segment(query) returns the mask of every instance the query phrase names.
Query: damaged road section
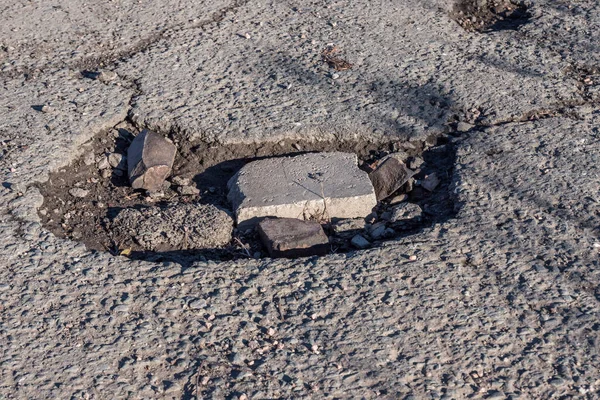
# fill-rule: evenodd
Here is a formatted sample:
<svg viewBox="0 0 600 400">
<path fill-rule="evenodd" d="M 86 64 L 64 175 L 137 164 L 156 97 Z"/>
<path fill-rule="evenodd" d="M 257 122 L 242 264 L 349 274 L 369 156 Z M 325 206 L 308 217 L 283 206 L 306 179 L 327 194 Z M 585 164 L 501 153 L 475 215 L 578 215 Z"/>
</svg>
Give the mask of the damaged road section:
<svg viewBox="0 0 600 400">
<path fill-rule="evenodd" d="M 227 260 L 240 258 L 283 257 L 300 257 L 365 249 L 416 232 L 429 224 L 451 217 L 454 212 L 454 204 L 448 191 L 453 163 L 453 145 L 441 141 L 437 146 L 427 142 L 398 142 L 374 144 L 367 142 L 281 142 L 270 144 L 211 147 L 147 131 L 140 131 L 129 122 L 123 122 L 86 144 L 84 154 L 72 165 L 52 174 L 48 183 L 38 186 L 45 199 L 39 212 L 44 225 L 58 236 L 81 241 L 90 249 L 154 261 L 166 260 L 188 265 L 199 259 Z M 266 218 L 265 226 L 256 225 Z M 158 166 L 159 174 L 151 173 Z"/>
</svg>

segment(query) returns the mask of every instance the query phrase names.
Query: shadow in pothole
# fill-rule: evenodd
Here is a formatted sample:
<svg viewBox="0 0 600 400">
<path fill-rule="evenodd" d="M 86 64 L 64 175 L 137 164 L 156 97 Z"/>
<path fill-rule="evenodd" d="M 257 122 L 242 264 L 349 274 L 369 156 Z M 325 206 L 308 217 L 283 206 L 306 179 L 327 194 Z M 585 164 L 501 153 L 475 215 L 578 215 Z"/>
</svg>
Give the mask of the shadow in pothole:
<svg viewBox="0 0 600 400">
<path fill-rule="evenodd" d="M 526 4 L 521 1 L 499 0 L 495 1 L 485 0 L 458 0 L 455 4 L 452 16 L 462 28 L 468 31 L 476 31 L 484 33 L 505 30 L 516 30 L 521 26 L 527 23 L 532 17 Z"/>
<path fill-rule="evenodd" d="M 394 152 L 405 152 L 407 161 L 418 172 L 414 177 L 418 181 L 434 173 L 441 179 L 439 184 L 432 192 L 422 189 L 416 183 L 404 203 L 417 204 L 423 210 L 418 217 L 404 220 L 400 223 L 391 223 L 385 219 L 393 207 L 385 201 L 378 204 L 365 227 L 340 234 L 327 224 L 323 226 L 331 239 L 331 253 L 341 253 L 357 250 L 350 243 L 351 236 L 359 233 L 368 238 L 372 248 L 385 242 L 416 234 L 435 223 L 442 223 L 456 214 L 454 199 L 449 189 L 455 160 L 454 146 L 441 136 L 434 145 L 423 142 L 390 141 L 385 143 L 373 143 L 362 140 L 342 142 L 304 142 L 287 140 L 268 144 L 213 147 L 202 143 L 191 145 L 179 144 L 179 152 L 172 176 L 183 177 L 200 191 L 194 196 L 180 194 L 170 177 L 171 186 L 164 188 L 162 197 L 152 198 L 142 191 L 137 191 L 128 186 L 126 175 L 102 178 L 96 161 L 86 166 L 85 155 L 72 165 L 52 174 L 48 183 L 38 186 L 45 200 L 40 212 L 43 224 L 57 236 L 83 242 L 90 250 L 107 251 L 114 255 L 125 255 L 132 259 L 159 262 L 174 262 L 187 267 L 198 261 L 225 261 L 246 258 L 262 258 L 267 254 L 255 231 L 238 231 L 235 227 L 228 243 L 210 248 L 189 249 L 185 246 L 177 248 L 160 248 L 155 251 L 148 251 L 135 240 L 135 233 L 127 235 L 115 227 L 115 218 L 127 209 L 157 208 L 164 209 L 175 203 L 217 207 L 233 215 L 227 199 L 226 183 L 245 163 L 267 157 L 288 156 L 310 152 L 339 151 L 356 153 L 365 171 L 372 162 Z M 123 132 L 116 131 L 95 138 L 89 151 L 102 158 L 113 151 L 123 152 L 128 140 L 122 141 Z M 392 228 L 393 235 L 379 238 L 371 237 L 368 229 L 378 223 Z M 83 197 L 76 197 L 70 194 L 72 188 L 83 189 L 87 194 Z"/>
</svg>

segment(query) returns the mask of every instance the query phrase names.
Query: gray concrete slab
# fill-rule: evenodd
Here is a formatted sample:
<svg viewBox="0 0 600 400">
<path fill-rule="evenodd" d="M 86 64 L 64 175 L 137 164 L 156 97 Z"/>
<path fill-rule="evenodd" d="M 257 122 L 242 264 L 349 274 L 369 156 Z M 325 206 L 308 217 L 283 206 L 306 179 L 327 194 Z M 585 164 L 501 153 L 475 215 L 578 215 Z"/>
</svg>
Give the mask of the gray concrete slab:
<svg viewBox="0 0 600 400">
<path fill-rule="evenodd" d="M 254 226 L 264 217 L 294 218 L 307 220 L 311 219 L 325 222 L 335 218 L 363 218 L 370 214 L 377 203 L 374 189 L 366 172 L 359 170 L 357 157 L 354 153 L 324 152 L 322 153 L 309 153 L 292 157 L 271 158 L 252 162 L 244 166 L 228 183 L 228 198 L 235 211 L 237 225 L 241 229 L 247 229 Z"/>
<path fill-rule="evenodd" d="M 9 71 L 1 77 L 0 111 L 0 395 L 7 398 L 232 397 L 240 398 L 429 397 L 598 398 L 600 362 L 597 343 L 600 232 L 599 195 L 599 108 L 582 79 L 567 71 L 573 62 L 595 66 L 596 2 L 531 2 L 535 18 L 515 32 L 465 33 L 447 17 L 447 3 L 404 0 L 392 3 L 327 2 L 321 7 L 301 1 L 287 7 L 279 2 L 234 3 L 223 21 L 163 38 L 139 54 L 112 65 L 121 77 L 107 85 L 68 69 L 42 71 L 32 79 Z M 453 114 L 475 127 L 458 139 L 447 138 L 458 146 L 452 190 L 456 197 L 457 217 L 373 249 L 304 260 L 240 260 L 218 263 L 202 259 L 187 268 L 172 263 L 142 262 L 86 250 L 82 244 L 57 238 L 40 225 L 36 211 L 45 201 L 32 183 L 46 181 L 49 172 L 68 166 L 93 135 L 120 122 L 129 113 L 141 124 L 221 142 L 264 140 L 283 135 L 311 139 L 359 134 L 374 141 L 389 133 L 419 138 L 438 132 Z M 67 54 L 74 25 L 94 19 L 84 9 L 64 37 L 56 23 L 46 30 L 34 22 L 22 37 L 56 37 L 58 49 L 47 54 Z M 334 79 L 318 61 L 322 44 L 336 43 L 355 67 Z M 31 3 L 21 13 L 19 3 L 6 4 L 10 13 L 33 20 L 52 16 L 41 3 Z M 37 67 L 22 44 L 11 57 L 20 65 Z M 150 18 L 158 26 L 164 18 L 177 18 L 176 7 Z M 125 19 L 136 19 L 146 5 L 132 5 Z M 138 30 L 120 24 L 126 43 Z"/>
</svg>

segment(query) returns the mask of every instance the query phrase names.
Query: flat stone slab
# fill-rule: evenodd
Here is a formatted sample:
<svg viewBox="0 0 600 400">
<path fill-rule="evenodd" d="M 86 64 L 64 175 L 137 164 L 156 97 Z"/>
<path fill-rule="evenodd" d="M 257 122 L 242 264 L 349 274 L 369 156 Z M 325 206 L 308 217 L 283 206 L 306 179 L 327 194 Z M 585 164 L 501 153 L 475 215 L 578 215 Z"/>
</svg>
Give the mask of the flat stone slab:
<svg viewBox="0 0 600 400">
<path fill-rule="evenodd" d="M 290 218 L 268 218 L 261 221 L 258 225 L 259 234 L 271 257 L 306 257 L 316 255 L 324 255 L 328 253 L 330 249 L 328 238 L 323 230 L 322 226 L 317 221 L 307 221 Z"/>
<path fill-rule="evenodd" d="M 333 218 L 365 218 L 377 203 L 374 189 L 366 173 L 358 168 L 358 160 L 356 154 L 337 152 L 303 154 L 292 157 L 273 158 L 251 162 L 242 168 L 228 183 L 229 192 L 228 197 L 235 211 L 238 227 L 253 227 L 261 218 L 268 217 L 326 220 Z"/>
</svg>

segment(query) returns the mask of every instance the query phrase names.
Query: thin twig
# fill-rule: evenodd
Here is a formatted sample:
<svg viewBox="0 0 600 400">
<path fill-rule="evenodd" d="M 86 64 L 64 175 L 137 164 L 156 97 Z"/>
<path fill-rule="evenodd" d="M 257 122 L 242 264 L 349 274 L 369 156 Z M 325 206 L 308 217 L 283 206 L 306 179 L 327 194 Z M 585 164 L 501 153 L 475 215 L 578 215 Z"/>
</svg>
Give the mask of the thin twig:
<svg viewBox="0 0 600 400">
<path fill-rule="evenodd" d="M 253 258 L 250 253 L 248 249 L 249 246 L 248 245 L 243 243 L 239 238 L 235 237 L 234 236 L 234 240 L 241 246 L 245 253 L 249 258 Z"/>
</svg>

